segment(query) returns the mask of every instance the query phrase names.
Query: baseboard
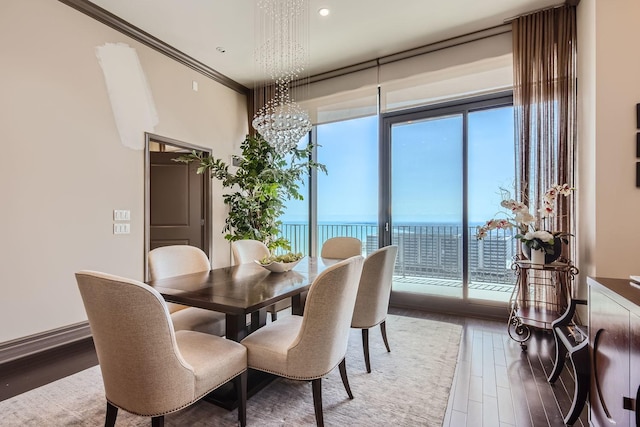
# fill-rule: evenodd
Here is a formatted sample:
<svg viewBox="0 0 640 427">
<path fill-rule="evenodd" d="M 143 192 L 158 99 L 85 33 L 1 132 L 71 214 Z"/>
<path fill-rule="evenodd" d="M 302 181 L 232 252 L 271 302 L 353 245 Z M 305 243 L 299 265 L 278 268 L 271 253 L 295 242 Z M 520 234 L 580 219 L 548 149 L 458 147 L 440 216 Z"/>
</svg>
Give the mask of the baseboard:
<svg viewBox="0 0 640 427">
<path fill-rule="evenodd" d="M 65 346 L 91 337 L 91 333 L 89 323 L 85 321 L 21 338 L 5 342 L 0 344 L 0 365 L 6 363 L 12 362 L 22 358 L 30 357 L 56 348 Z"/>
<path fill-rule="evenodd" d="M 60 379 L 96 365 L 98 362 L 88 322 L 83 322 L 2 343 L 0 345 L 0 401 L 4 400 Z"/>
</svg>

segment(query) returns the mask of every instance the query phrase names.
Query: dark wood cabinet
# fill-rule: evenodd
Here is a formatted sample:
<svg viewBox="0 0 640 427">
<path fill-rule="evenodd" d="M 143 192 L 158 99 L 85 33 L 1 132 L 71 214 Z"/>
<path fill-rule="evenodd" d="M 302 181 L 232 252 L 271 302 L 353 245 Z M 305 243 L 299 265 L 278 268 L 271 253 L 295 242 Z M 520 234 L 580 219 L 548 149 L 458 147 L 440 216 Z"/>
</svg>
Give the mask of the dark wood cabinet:
<svg viewBox="0 0 640 427">
<path fill-rule="evenodd" d="M 631 338 L 630 371 L 630 381 L 631 389 L 630 391 L 635 400 L 635 411 L 632 417 L 631 425 L 640 426 L 640 346 L 640 315 L 631 314 L 630 321 Z"/>
<path fill-rule="evenodd" d="M 631 285 L 628 279 L 588 278 L 589 292 L 589 344 L 591 359 L 590 422 L 594 427 L 615 425 L 617 427 L 638 426 L 638 396 L 640 381 L 640 289 Z"/>
</svg>

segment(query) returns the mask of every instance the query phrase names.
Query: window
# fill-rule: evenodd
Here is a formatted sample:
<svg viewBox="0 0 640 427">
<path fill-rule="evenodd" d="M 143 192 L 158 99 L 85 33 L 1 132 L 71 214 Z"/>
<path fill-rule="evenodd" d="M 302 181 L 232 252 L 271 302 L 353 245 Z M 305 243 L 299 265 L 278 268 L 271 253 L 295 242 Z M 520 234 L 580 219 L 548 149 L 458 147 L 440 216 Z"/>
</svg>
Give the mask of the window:
<svg viewBox="0 0 640 427">
<path fill-rule="evenodd" d="M 317 173 L 316 194 L 309 194 L 309 200 L 315 200 L 316 212 L 309 212 L 309 201 L 290 201 L 283 222 L 283 232 L 292 242 L 293 250 L 317 255 L 324 241 L 333 236 L 352 236 L 362 240 L 365 255 L 385 244 L 398 244 L 399 251 L 394 280 L 394 291 L 431 294 L 462 300 L 474 299 L 507 302 L 515 283 L 510 263 L 515 251 L 515 240 L 507 233 L 480 241 L 475 238 L 475 228 L 494 215 L 500 199 L 499 187 L 512 188 L 515 180 L 513 108 L 511 94 L 498 94 L 433 106 L 318 125 L 312 131 L 317 142 L 317 161 L 327 166 L 328 174 Z M 317 226 L 310 227 L 309 215 L 317 217 Z M 317 242 L 313 249 L 310 242 Z"/>
<path fill-rule="evenodd" d="M 317 230 L 318 254 L 324 241 L 334 236 L 349 236 L 359 238 L 367 250 L 374 250 L 378 248 L 378 123 L 377 115 L 345 121 L 325 124 L 317 126 L 318 161 L 326 166 L 328 174 L 318 173 L 317 208 L 318 225 Z"/>
<path fill-rule="evenodd" d="M 304 196 L 304 200 L 289 199 L 285 203 L 285 211 L 280 220 L 282 224 L 280 228 L 282 235 L 288 239 L 291 245 L 291 251 L 295 253 L 299 252 L 305 255 L 309 255 L 310 242 L 309 225 L 310 216 L 309 211 L 310 196 L 309 179 L 308 177 L 300 184 L 299 193 Z M 299 142 L 298 147 L 303 148 L 307 146 L 309 141 L 309 135 Z"/>
</svg>

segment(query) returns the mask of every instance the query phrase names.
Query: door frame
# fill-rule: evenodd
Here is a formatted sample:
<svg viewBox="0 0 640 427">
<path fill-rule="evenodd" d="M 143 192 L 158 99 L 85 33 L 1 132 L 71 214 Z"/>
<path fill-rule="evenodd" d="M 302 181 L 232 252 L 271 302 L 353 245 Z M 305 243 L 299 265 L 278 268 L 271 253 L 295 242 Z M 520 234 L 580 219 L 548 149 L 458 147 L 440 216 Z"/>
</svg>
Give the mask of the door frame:
<svg viewBox="0 0 640 427">
<path fill-rule="evenodd" d="M 150 248 L 150 220 L 151 216 L 150 195 L 151 165 L 150 156 L 152 142 L 164 144 L 191 151 L 196 150 L 204 153 L 208 155 L 212 155 L 212 149 L 147 132 L 145 132 L 144 164 L 144 248 L 143 252 L 144 264 L 144 281 L 149 280 L 148 261 L 148 255 Z M 212 192 L 210 180 L 204 178 L 203 183 L 204 228 L 203 233 L 204 234 L 203 241 L 204 251 L 209 259 L 211 258 L 211 239 L 210 235 L 212 220 L 211 206 Z"/>
</svg>

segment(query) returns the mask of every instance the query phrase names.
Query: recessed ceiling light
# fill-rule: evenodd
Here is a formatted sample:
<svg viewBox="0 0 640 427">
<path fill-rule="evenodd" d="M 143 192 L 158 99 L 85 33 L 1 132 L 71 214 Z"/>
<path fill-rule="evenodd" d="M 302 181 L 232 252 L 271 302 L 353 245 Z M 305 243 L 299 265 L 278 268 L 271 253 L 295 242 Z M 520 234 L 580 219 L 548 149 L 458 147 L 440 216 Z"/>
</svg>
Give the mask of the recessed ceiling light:
<svg viewBox="0 0 640 427">
<path fill-rule="evenodd" d="M 225 53 L 226 51 L 227 50 L 223 47 L 220 46 L 216 47 L 216 50 L 221 53 Z"/>
<path fill-rule="evenodd" d="M 330 10 L 327 8 L 322 8 L 318 10 L 319 15 L 323 16 L 328 16 L 330 14 Z"/>
</svg>

